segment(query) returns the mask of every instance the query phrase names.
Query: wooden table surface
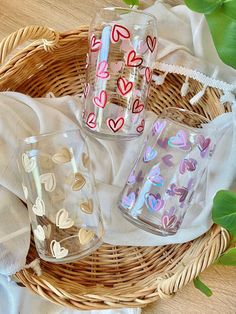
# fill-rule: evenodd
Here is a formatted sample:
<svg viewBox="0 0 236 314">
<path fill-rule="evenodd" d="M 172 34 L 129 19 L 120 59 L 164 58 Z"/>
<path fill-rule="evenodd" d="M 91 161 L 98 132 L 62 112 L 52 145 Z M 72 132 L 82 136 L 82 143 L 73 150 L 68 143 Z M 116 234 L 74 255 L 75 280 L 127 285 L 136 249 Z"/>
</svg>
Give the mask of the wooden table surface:
<svg viewBox="0 0 236 314">
<path fill-rule="evenodd" d="M 99 7 L 110 6 L 122 6 L 121 0 L 51 0 L 1 0 L 0 17 L 1 22 L 0 31 L 0 39 L 17 30 L 17 29 L 31 24 L 40 25 L 45 25 L 60 31 L 75 29 L 80 25 L 89 23 L 91 16 L 96 12 Z M 217 313 L 232 314 L 236 313 L 236 268 L 219 266 L 212 266 L 201 275 L 201 279 L 213 290 L 213 297 L 207 298 L 194 288 L 192 283 L 188 284 L 182 291 L 178 293 L 172 298 L 158 301 L 147 307 L 143 310 L 143 314 L 165 314 L 200 313 L 204 314 Z M 149 5 L 154 1 L 150 0 L 144 1 L 144 7 Z M 182 1 L 174 0 L 168 0 L 172 3 Z"/>
</svg>

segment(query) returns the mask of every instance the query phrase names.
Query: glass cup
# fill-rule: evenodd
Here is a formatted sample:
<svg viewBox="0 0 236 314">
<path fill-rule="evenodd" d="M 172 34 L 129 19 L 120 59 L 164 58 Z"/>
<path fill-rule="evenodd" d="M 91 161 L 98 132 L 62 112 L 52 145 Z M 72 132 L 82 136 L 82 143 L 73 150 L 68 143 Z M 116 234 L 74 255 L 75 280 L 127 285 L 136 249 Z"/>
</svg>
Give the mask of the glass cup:
<svg viewBox="0 0 236 314">
<path fill-rule="evenodd" d="M 93 133 L 97 137 L 109 139 L 130 139 L 140 135 L 143 132 L 145 123 L 145 110 L 151 78 L 152 67 L 156 57 L 157 39 L 157 32 L 156 19 L 153 15 L 130 9 L 118 8 L 106 8 L 99 11 L 94 18 L 90 26 L 89 35 L 89 53 L 87 59 L 86 84 L 84 90 L 84 98 L 83 125 L 88 131 Z"/>
<path fill-rule="evenodd" d="M 87 256 L 101 245 L 104 231 L 103 224 L 98 201 L 96 194 L 93 176 L 87 148 L 86 144 L 79 130 L 72 130 L 72 131 L 53 133 L 25 138 L 20 144 L 20 158 L 18 163 L 22 180 L 23 191 L 26 199 L 37 251 L 40 257 L 44 260 L 57 263 L 68 262 Z"/>
<path fill-rule="evenodd" d="M 205 172 L 210 157 L 213 152 L 215 139 L 212 136 L 212 127 L 206 124 L 208 120 L 199 115 L 187 110 L 175 108 L 168 108 L 154 123 L 141 152 L 129 176 L 126 184 L 122 192 L 119 202 L 119 207 L 124 216 L 131 222 L 141 228 L 149 232 L 163 236 L 172 235 L 177 232 L 183 220 L 185 214 L 188 209 L 194 202 L 194 194 Z"/>
</svg>

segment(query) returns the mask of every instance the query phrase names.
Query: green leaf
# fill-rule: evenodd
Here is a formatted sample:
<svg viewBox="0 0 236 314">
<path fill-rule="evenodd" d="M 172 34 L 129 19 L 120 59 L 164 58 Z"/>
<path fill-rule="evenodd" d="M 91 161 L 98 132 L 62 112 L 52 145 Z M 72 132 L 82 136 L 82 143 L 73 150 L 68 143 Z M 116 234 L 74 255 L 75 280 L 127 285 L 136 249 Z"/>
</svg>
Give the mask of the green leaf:
<svg viewBox="0 0 236 314">
<path fill-rule="evenodd" d="M 221 8 L 208 15 L 206 15 L 206 19 L 211 32 L 212 37 L 217 51 L 219 56 L 223 62 L 235 68 L 236 68 L 236 1 L 232 0 L 231 2 L 224 3 Z"/>
<path fill-rule="evenodd" d="M 199 290 L 208 297 L 212 296 L 213 293 L 212 293 L 211 289 L 204 284 L 199 278 L 200 277 L 196 277 L 193 281 L 195 288 L 197 288 Z"/>
<path fill-rule="evenodd" d="M 217 259 L 216 264 L 218 264 L 230 266 L 236 266 L 236 248 L 234 247 L 235 248 L 231 248 L 228 250 L 222 255 Z"/>
<path fill-rule="evenodd" d="M 224 190 L 220 190 L 222 191 L 217 192 L 213 200 L 212 218 L 215 223 L 220 225 L 232 233 L 233 236 L 236 236 L 236 194 L 230 191 Z"/>
<path fill-rule="evenodd" d="M 224 1 L 225 0 L 185 0 L 185 4 L 193 11 L 195 11 L 201 13 L 208 14 L 212 12 L 216 9 L 220 7 Z"/>
<path fill-rule="evenodd" d="M 138 5 L 139 5 L 139 0 L 123 0 L 123 2 L 131 6 Z"/>
</svg>

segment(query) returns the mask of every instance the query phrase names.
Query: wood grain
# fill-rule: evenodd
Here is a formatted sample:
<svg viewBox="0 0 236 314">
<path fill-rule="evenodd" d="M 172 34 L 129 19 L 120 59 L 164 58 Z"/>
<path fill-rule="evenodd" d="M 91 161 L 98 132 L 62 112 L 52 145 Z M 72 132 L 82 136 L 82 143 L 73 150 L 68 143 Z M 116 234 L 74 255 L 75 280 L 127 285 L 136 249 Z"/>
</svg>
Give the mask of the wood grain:
<svg viewBox="0 0 236 314">
<path fill-rule="evenodd" d="M 100 7 L 109 6 L 122 6 L 121 0 L 98 0 L 100 1 L 92 0 L 23 0 L 1 0 L 0 20 L 1 18 L 0 37 L 1 39 L 17 29 L 31 24 L 38 25 L 44 25 L 60 31 L 75 29 L 80 25 L 84 24 L 88 24 L 92 16 Z M 236 269 L 232 267 L 212 266 L 202 274 L 201 279 L 213 290 L 213 295 L 210 299 L 203 295 L 190 284 L 172 298 L 165 300 L 161 300 L 149 306 L 143 310 L 143 314 L 164 314 L 201 313 L 206 314 L 217 313 L 232 314 L 236 313 L 236 300 L 235 296 L 236 284 Z M 143 6 L 143 8 L 153 3 L 153 0 L 145 0 Z M 177 0 L 171 0 L 170 4 L 182 2 Z"/>
</svg>

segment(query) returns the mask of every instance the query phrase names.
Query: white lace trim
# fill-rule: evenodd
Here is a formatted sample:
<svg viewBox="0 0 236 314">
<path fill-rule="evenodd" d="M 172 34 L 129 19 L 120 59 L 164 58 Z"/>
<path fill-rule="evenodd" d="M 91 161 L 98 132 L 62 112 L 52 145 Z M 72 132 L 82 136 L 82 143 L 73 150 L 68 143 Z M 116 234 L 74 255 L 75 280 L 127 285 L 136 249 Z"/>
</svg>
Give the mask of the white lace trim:
<svg viewBox="0 0 236 314">
<path fill-rule="evenodd" d="M 174 73 L 187 76 L 200 82 L 205 86 L 208 86 L 220 89 L 221 90 L 229 92 L 236 92 L 236 85 L 230 84 L 220 80 L 218 80 L 212 77 L 209 77 L 202 73 L 197 71 L 197 70 L 188 69 L 181 66 L 179 66 L 168 64 L 161 62 L 155 62 L 155 64 L 154 68 L 165 72 Z"/>
</svg>

